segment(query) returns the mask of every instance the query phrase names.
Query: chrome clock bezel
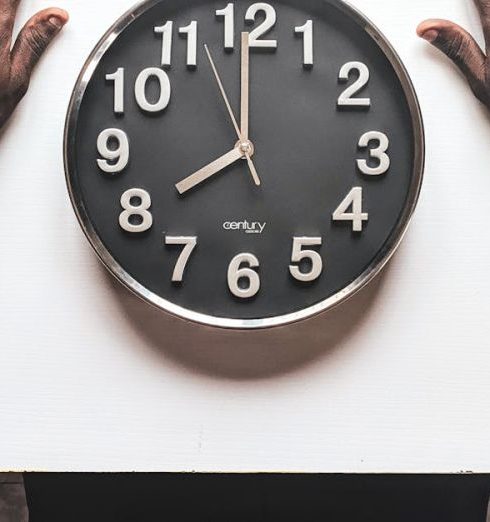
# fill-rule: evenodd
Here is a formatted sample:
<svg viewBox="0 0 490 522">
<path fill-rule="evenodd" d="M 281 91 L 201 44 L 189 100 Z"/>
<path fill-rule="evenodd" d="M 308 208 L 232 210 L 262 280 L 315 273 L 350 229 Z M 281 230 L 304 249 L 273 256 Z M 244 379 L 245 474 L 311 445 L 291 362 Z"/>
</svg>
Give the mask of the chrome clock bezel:
<svg viewBox="0 0 490 522">
<path fill-rule="evenodd" d="M 423 180 L 425 159 L 425 143 L 423 122 L 420 108 L 416 93 L 408 73 L 399 56 L 386 38 L 376 26 L 354 7 L 340 0 L 317 0 L 326 3 L 333 4 L 355 20 L 376 42 L 392 65 L 400 81 L 409 106 L 414 132 L 414 168 L 410 190 L 405 206 L 397 225 L 386 243 L 363 273 L 349 285 L 336 294 L 314 305 L 290 314 L 261 319 L 245 320 L 216 317 L 200 313 L 178 306 L 148 290 L 132 277 L 113 257 L 101 241 L 91 223 L 75 183 L 76 164 L 74 155 L 77 124 L 80 107 L 87 87 L 102 57 L 116 39 L 133 21 L 155 5 L 166 0 L 145 0 L 135 6 L 118 19 L 99 41 L 85 63 L 78 78 L 69 104 L 64 131 L 64 161 L 66 181 L 71 201 L 82 229 L 99 258 L 111 274 L 138 297 L 159 309 L 186 320 L 208 326 L 228 329 L 247 330 L 262 329 L 283 326 L 309 318 L 332 309 L 350 298 L 371 282 L 382 270 L 397 250 L 408 228 L 418 200 Z"/>
</svg>

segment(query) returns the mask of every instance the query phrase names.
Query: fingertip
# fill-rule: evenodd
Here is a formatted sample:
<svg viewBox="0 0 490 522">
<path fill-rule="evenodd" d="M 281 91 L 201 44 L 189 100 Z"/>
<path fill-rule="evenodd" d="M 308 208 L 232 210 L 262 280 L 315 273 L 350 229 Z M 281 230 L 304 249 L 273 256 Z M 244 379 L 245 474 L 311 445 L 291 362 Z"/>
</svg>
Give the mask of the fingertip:
<svg viewBox="0 0 490 522">
<path fill-rule="evenodd" d="M 426 31 L 425 26 L 426 22 L 423 22 L 419 24 L 416 29 L 416 34 L 420 37 L 422 37 L 423 33 Z"/>
<path fill-rule="evenodd" d="M 61 30 L 68 20 L 69 16 L 65 10 L 57 8 L 48 8 L 34 14 L 27 22 L 22 29 L 19 34 L 11 52 L 12 70 L 16 71 L 19 78 L 23 81 L 30 76 L 31 71 L 47 47 Z"/>
<path fill-rule="evenodd" d="M 440 33 L 441 27 L 441 20 L 426 20 L 418 25 L 417 30 L 416 28 L 417 35 L 432 44 L 438 37 Z"/>
<path fill-rule="evenodd" d="M 475 40 L 463 27 L 448 20 L 438 19 L 430 19 L 421 23 L 417 28 L 417 35 L 429 42 L 442 52 L 455 63 L 467 78 L 474 92 L 481 91 L 481 86 L 484 85 L 483 71 L 485 70 L 487 58 L 478 44 Z"/>
<path fill-rule="evenodd" d="M 69 16 L 68 12 L 63 9 L 54 7 L 45 9 L 36 14 L 31 20 L 37 23 L 49 23 L 56 27 L 57 29 L 61 29 L 69 20 Z"/>
<path fill-rule="evenodd" d="M 69 16 L 68 12 L 63 9 L 57 8 L 52 8 L 48 10 L 48 20 L 52 23 L 58 24 L 60 28 L 64 26 L 69 20 Z"/>
<path fill-rule="evenodd" d="M 420 34 L 419 36 L 430 43 L 432 43 L 436 41 L 439 36 L 439 31 L 438 31 L 434 29 L 428 29 Z"/>
</svg>

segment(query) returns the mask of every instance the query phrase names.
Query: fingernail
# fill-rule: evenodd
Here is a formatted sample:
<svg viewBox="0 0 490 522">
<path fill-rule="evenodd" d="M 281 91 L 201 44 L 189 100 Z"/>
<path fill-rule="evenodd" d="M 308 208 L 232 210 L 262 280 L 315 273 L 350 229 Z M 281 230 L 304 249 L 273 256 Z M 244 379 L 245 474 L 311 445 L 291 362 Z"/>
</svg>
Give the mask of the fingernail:
<svg viewBox="0 0 490 522">
<path fill-rule="evenodd" d="M 51 24 L 59 30 L 63 27 L 64 24 L 62 20 L 57 17 L 53 16 L 51 16 L 48 21 Z"/>
<path fill-rule="evenodd" d="M 422 38 L 431 43 L 432 43 L 438 38 L 439 34 L 440 33 L 436 30 L 434 29 L 430 29 L 426 31 L 421 35 Z"/>
</svg>

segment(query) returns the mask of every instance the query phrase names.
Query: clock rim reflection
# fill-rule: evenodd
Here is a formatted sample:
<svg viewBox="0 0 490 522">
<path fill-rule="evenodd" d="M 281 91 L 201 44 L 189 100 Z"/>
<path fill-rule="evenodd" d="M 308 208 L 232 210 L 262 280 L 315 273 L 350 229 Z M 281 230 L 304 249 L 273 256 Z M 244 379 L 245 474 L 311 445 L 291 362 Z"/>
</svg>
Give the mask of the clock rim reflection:
<svg viewBox="0 0 490 522">
<path fill-rule="evenodd" d="M 409 226 L 418 201 L 424 176 L 425 156 L 425 142 L 422 115 L 417 96 L 409 75 L 399 56 L 386 38 L 375 25 L 354 7 L 340 0 L 316 0 L 320 2 L 332 5 L 352 18 L 375 42 L 386 56 L 398 77 L 408 104 L 413 128 L 414 150 L 414 162 L 410 188 L 404 208 L 396 226 L 383 247 L 363 272 L 350 284 L 332 296 L 312 306 L 285 315 L 255 319 L 234 319 L 212 316 L 181 307 L 147 289 L 129 274 L 114 258 L 102 242 L 95 230 L 86 211 L 77 182 L 75 154 L 75 142 L 79 111 L 87 88 L 102 58 L 120 34 L 137 18 L 157 4 L 166 0 L 144 0 L 121 16 L 104 35 L 97 44 L 85 63 L 77 80 L 70 102 L 65 123 L 64 138 L 64 155 L 65 177 L 71 201 L 83 231 L 100 260 L 114 277 L 138 297 L 157 308 L 185 320 L 208 326 L 238 330 L 253 330 L 283 326 L 307 319 L 334 308 L 352 297 L 370 283 L 383 269 L 395 253 L 403 239 Z"/>
</svg>

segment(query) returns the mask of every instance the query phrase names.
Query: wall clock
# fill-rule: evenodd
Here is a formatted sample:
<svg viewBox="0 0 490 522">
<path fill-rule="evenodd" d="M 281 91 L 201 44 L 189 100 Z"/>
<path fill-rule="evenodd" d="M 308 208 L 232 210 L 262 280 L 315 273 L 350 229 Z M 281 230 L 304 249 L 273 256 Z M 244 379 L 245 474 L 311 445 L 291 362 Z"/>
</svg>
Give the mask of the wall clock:
<svg viewBox="0 0 490 522">
<path fill-rule="evenodd" d="M 381 33 L 357 11 L 338 0 L 275 0 L 270 3 L 236 0 L 150 0 L 136 7 L 117 21 L 92 52 L 77 82 L 67 116 L 64 150 L 68 188 L 80 223 L 101 260 L 117 278 L 140 297 L 167 312 L 205 325 L 246 329 L 272 327 L 297 321 L 329 309 L 354 294 L 379 272 L 399 245 L 415 207 L 423 176 L 424 146 L 422 121 L 414 89 L 402 63 Z"/>
</svg>

